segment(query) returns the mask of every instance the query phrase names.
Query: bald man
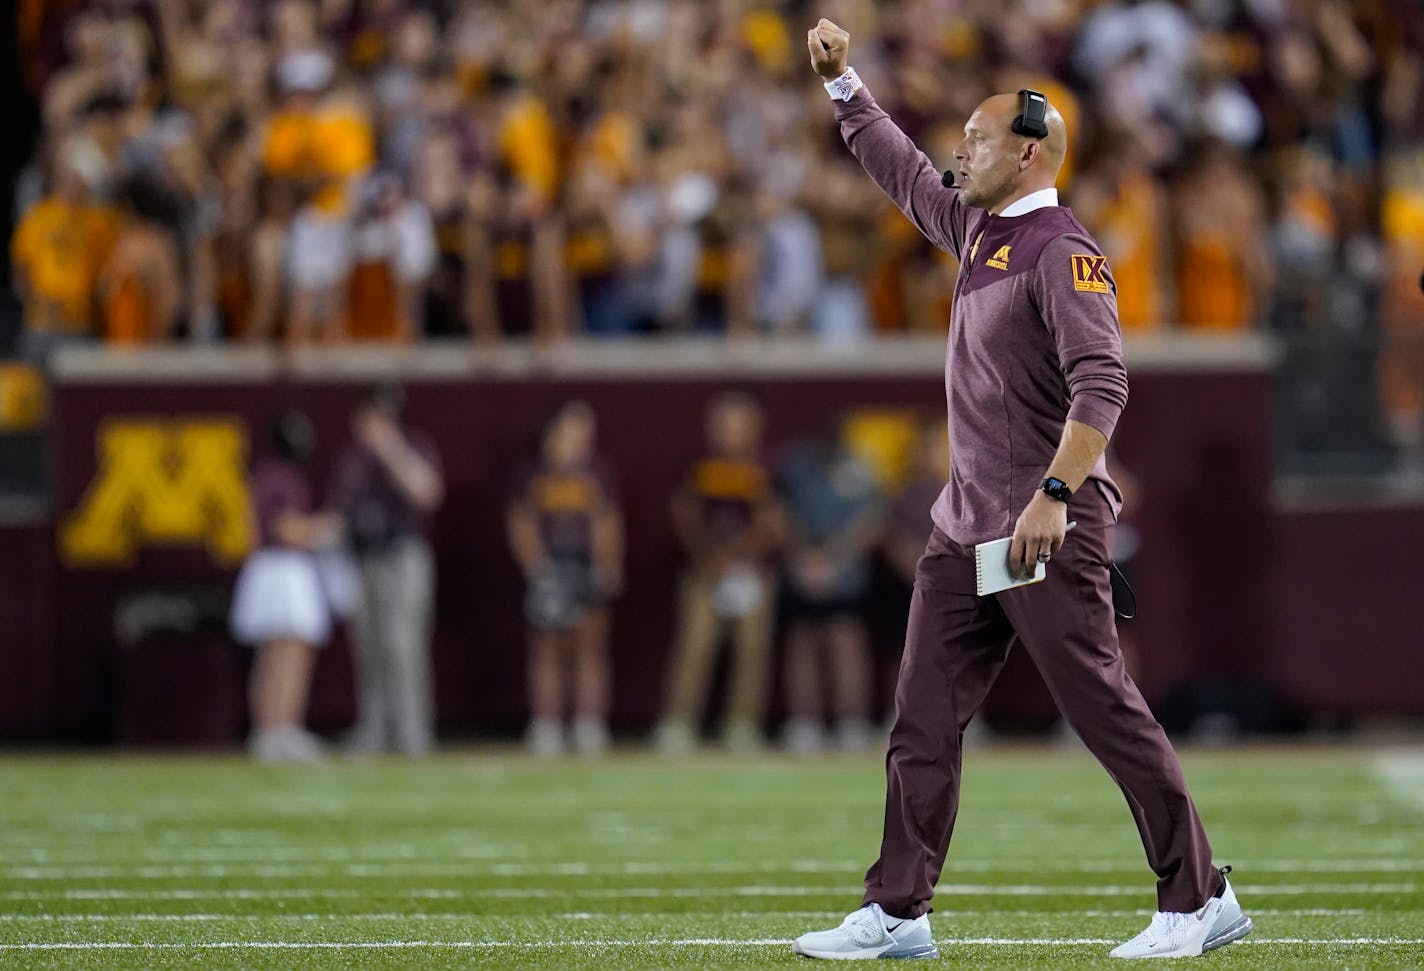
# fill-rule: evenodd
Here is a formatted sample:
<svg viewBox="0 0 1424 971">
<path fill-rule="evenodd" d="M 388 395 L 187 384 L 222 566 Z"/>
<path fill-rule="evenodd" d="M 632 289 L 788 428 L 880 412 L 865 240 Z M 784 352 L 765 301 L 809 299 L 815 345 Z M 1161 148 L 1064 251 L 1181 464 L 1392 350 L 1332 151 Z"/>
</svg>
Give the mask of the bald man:
<svg viewBox="0 0 1424 971">
<path fill-rule="evenodd" d="M 1066 719 L 1125 794 L 1157 882 L 1158 911 L 1147 930 L 1111 952 L 1116 957 L 1189 957 L 1240 939 L 1252 929 L 1212 852 L 1173 749 L 1125 670 L 1116 634 L 1109 580 L 1111 536 L 1122 499 L 1106 468 L 1103 453 L 1128 396 L 1113 280 L 1099 246 L 1058 200 L 1054 185 L 1067 145 L 1063 118 L 1035 91 L 991 96 L 970 116 L 956 151 L 960 188 L 944 187 L 940 174 L 877 104 L 848 63 L 849 35 L 823 19 L 807 33 L 812 66 L 826 82 L 845 141 L 875 181 L 929 240 L 961 261 L 948 338 L 946 375 L 952 461 L 950 480 L 932 509 L 934 528 L 917 568 L 887 761 L 888 787 L 881 854 L 866 875 L 863 906 L 833 930 L 802 935 L 792 946 L 797 954 L 821 958 L 937 957 L 927 917 L 948 849 L 959 798 L 962 736 L 1016 642 L 1029 652 Z M 983 597 L 977 595 L 974 545 L 1010 535 L 1009 569 L 1025 580 L 1050 559 L 1044 580 Z"/>
</svg>

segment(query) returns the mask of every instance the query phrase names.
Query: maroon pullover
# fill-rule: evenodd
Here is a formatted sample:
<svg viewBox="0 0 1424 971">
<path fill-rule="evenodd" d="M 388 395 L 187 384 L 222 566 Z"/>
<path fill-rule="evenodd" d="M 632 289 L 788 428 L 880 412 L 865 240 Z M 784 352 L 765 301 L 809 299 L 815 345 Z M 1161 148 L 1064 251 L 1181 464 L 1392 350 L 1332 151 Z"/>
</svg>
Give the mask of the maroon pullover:
<svg viewBox="0 0 1424 971">
<path fill-rule="evenodd" d="M 877 184 L 931 242 L 960 260 L 945 360 L 952 475 L 932 510 L 934 523 L 955 542 L 968 545 L 1008 535 L 1048 470 L 1068 418 L 1092 426 L 1110 438 L 1128 395 L 1113 279 L 1098 245 L 1065 206 L 1047 206 L 1016 217 L 997 216 L 963 203 L 960 190 L 943 188 L 940 174 L 863 88 L 847 102 L 836 101 L 835 110 L 845 142 Z M 1121 497 L 1101 458 L 1079 492 L 1094 486 L 1116 518 Z"/>
</svg>

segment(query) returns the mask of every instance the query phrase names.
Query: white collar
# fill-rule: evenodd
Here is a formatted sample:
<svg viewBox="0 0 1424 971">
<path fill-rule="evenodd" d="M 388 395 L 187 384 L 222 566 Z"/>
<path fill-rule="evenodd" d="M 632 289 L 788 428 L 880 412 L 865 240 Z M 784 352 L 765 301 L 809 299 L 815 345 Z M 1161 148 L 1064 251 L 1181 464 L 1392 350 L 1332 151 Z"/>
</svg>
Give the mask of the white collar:
<svg viewBox="0 0 1424 971">
<path fill-rule="evenodd" d="M 1020 216 L 1041 208 L 1060 205 L 1056 188 L 1050 187 L 1029 194 L 1020 198 L 1004 209 L 999 215 L 1005 217 L 1011 217 Z"/>
</svg>

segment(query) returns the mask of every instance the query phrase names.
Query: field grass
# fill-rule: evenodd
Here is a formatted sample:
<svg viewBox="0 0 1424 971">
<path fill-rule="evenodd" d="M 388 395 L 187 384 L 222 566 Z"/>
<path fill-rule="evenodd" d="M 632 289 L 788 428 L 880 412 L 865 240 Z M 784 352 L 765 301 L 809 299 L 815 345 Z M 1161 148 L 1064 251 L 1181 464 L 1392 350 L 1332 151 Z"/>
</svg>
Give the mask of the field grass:
<svg viewBox="0 0 1424 971">
<path fill-rule="evenodd" d="M 0 966 L 90 968 L 768 968 L 812 965 L 789 954 L 788 941 L 802 931 L 834 925 L 858 903 L 858 882 L 878 843 L 883 779 L 875 757 L 801 761 L 703 756 L 677 765 L 636 753 L 598 762 L 529 762 L 513 753 L 452 752 L 424 762 L 335 763 L 317 768 L 262 767 L 227 758 L 10 757 L 0 762 Z M 1399 750 L 1281 750 L 1186 753 L 1187 774 L 1222 863 L 1235 864 L 1234 883 L 1257 928 L 1251 939 L 1198 960 L 1201 968 L 1424 968 L 1424 757 Z M 1085 753 L 988 749 L 970 752 L 959 828 L 932 919 L 945 967 L 984 969 L 1122 967 L 1105 952 L 1146 925 L 1154 885 L 1121 797 Z"/>
</svg>

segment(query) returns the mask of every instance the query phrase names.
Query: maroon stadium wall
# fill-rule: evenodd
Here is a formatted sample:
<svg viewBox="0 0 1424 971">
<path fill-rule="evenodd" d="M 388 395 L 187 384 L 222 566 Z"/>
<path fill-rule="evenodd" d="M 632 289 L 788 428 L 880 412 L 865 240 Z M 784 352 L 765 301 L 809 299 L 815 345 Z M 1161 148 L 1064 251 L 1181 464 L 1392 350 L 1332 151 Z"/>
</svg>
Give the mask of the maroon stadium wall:
<svg viewBox="0 0 1424 971">
<path fill-rule="evenodd" d="M 51 533 L 35 510 L 6 511 L 7 524 L 0 524 L 0 737 L 37 736 L 53 729 L 50 708 L 57 684 L 53 627 L 54 583 L 58 572 Z"/>
<path fill-rule="evenodd" d="M 51 466 L 54 514 L 47 528 L 8 529 L 0 565 L 0 606 L 7 620 L 0 672 L 0 732 L 15 737 L 226 743 L 242 737 L 245 657 L 221 631 L 219 604 L 204 617 L 169 616 L 179 595 L 227 590 L 234 575 L 228 486 L 214 472 L 232 435 L 260 445 L 274 416 L 291 405 L 308 410 L 319 427 L 318 481 L 346 435 L 346 415 L 360 390 L 376 377 L 399 377 L 408 387 L 410 424 L 433 436 L 446 468 L 448 497 L 432 528 L 439 568 L 435 661 L 440 724 L 450 734 L 512 732 L 525 720 L 521 585 L 505 543 L 501 510 L 511 472 L 528 452 L 542 419 L 570 396 L 586 399 L 599 416 L 601 446 L 619 473 L 628 522 L 628 578 L 614 621 L 615 723 L 625 730 L 645 728 L 657 714 L 674 623 L 672 591 L 680 560 L 668 526 L 667 497 L 699 445 L 702 408 L 710 395 L 727 385 L 750 389 L 766 403 L 771 448 L 853 407 L 880 406 L 938 413 L 943 401 L 939 344 L 930 341 L 847 355 L 806 346 L 775 350 L 696 344 L 640 349 L 594 344 L 543 356 L 518 348 L 477 361 L 466 349 L 318 355 L 289 366 L 264 353 L 120 355 L 82 351 L 62 359 L 54 391 Z M 1137 344 L 1129 348 L 1133 396 L 1114 445 L 1140 482 L 1142 498 L 1132 516 L 1144 539 L 1134 578 L 1142 615 L 1134 623 L 1142 652 L 1140 681 L 1155 704 L 1169 711 L 1189 689 L 1249 685 L 1318 707 L 1354 710 L 1383 703 L 1418 710 L 1395 683 L 1418 664 L 1381 637 L 1369 672 L 1340 680 L 1332 657 L 1350 639 L 1351 619 L 1330 609 L 1315 568 L 1336 545 L 1364 542 L 1358 529 L 1336 522 L 1328 532 L 1271 512 L 1272 384 L 1269 352 L 1258 345 L 1208 341 Z M 1043 727 L 1052 721 L 1051 703 L 1028 662 L 1017 656 L 992 698 L 990 718 L 1001 726 Z M 354 712 L 349 656 L 340 641 L 323 655 L 314 692 L 312 722 L 331 731 L 349 723 Z M 163 430 L 181 468 L 141 459 L 142 436 L 100 461 L 117 425 Z M 1391 600 L 1394 581 L 1361 602 L 1381 618 L 1411 616 L 1407 592 Z M 191 629 L 133 635 L 133 618 L 158 615 Z M 886 680 L 894 663 L 896 616 L 878 623 Z M 1359 569 L 1330 580 L 1365 588 Z"/>
</svg>

